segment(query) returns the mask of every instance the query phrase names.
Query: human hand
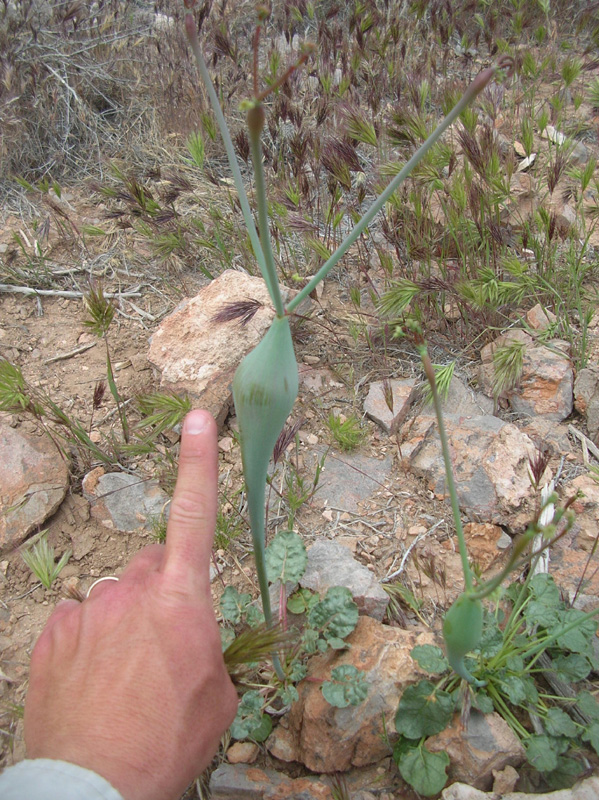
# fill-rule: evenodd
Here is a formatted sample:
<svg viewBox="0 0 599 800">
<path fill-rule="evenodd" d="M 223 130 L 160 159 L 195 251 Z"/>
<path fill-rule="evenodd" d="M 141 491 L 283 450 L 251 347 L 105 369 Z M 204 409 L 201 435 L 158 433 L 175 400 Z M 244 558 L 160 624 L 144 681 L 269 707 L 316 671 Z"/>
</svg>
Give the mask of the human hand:
<svg viewBox="0 0 599 800">
<path fill-rule="evenodd" d="M 81 603 L 71 600 L 60 602 L 33 649 L 29 686 L 25 707 L 25 741 L 29 757 L 59 759 L 93 770 L 108 780 L 128 800 L 177 800 L 193 778 L 210 763 L 222 735 L 235 716 L 238 698 L 225 668 L 210 590 L 209 565 L 215 525 L 217 498 L 217 443 L 215 422 L 207 412 L 192 411 L 184 422 L 177 482 L 169 517 L 166 545 L 150 545 L 134 557 L 117 582 L 103 582 Z"/>
</svg>

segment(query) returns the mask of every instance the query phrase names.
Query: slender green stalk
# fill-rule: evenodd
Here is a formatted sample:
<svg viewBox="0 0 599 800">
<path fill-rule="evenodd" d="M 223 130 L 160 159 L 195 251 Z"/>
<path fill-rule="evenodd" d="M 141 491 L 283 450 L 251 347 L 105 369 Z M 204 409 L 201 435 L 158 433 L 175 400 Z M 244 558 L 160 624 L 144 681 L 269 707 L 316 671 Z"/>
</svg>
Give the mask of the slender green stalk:
<svg viewBox="0 0 599 800">
<path fill-rule="evenodd" d="M 548 646 L 554 642 L 560 637 L 579 626 L 584 620 L 593 618 L 599 614 L 599 608 L 592 611 L 584 613 L 584 616 L 578 618 L 571 623 L 544 638 L 534 647 L 530 650 L 526 649 L 526 654 L 535 656 L 529 664 L 529 668 L 534 665 L 542 653 L 546 650 Z"/>
<path fill-rule="evenodd" d="M 241 173 L 233 145 L 223 113 L 202 54 L 197 34 L 196 26 L 192 15 L 188 12 L 185 17 L 186 33 L 200 73 L 208 94 L 224 144 L 232 174 L 238 194 L 240 204 L 254 253 L 272 296 L 273 289 L 266 279 L 266 269 L 264 255 L 245 190 Z"/>
<path fill-rule="evenodd" d="M 285 311 L 279 285 L 270 238 L 267 195 L 264 172 L 261 137 L 261 133 L 264 123 L 264 110 L 261 104 L 257 104 L 248 111 L 248 128 L 254 174 L 260 235 L 265 264 L 262 272 L 278 317 L 284 317 Z"/>
<path fill-rule="evenodd" d="M 129 426 L 125 411 L 114 377 L 107 338 L 106 332 L 104 338 L 106 349 L 106 358 L 107 380 L 110 391 L 115 401 L 122 430 L 125 442 L 128 443 L 130 438 Z"/>
<path fill-rule="evenodd" d="M 366 229 L 405 179 L 440 138 L 445 131 L 459 116 L 472 101 L 486 86 L 498 70 L 508 65 L 508 60 L 500 60 L 496 66 L 483 70 L 473 81 L 457 104 L 426 141 L 408 161 L 388 186 L 375 201 L 357 224 L 308 284 L 287 304 L 287 312 L 291 313 L 316 287 L 346 253 L 350 247 Z"/>
<path fill-rule="evenodd" d="M 466 592 L 472 592 L 473 586 L 473 581 L 461 519 L 457 490 L 455 484 L 449 451 L 448 441 L 444 423 L 441 405 L 436 385 L 435 374 L 433 366 L 425 346 L 421 345 L 419 350 L 425 373 L 430 385 L 434 407 L 437 419 L 445 469 L 447 483 L 450 496 L 453 516 L 464 577 L 465 588 Z"/>
</svg>

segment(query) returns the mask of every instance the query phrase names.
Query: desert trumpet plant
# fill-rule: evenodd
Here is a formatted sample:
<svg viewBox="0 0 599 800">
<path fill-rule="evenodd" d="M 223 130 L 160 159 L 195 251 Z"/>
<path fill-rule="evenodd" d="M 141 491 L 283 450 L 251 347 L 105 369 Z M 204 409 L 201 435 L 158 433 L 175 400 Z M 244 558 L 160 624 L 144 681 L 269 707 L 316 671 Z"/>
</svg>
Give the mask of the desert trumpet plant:
<svg viewBox="0 0 599 800">
<path fill-rule="evenodd" d="M 191 11 L 195 0 L 184 0 L 187 11 L 185 21 L 186 33 L 222 136 L 254 254 L 268 289 L 275 311 L 275 318 L 264 338 L 239 366 L 233 382 L 233 392 L 240 433 L 242 457 L 256 564 L 266 624 L 272 621 L 264 556 L 265 548 L 265 492 L 268 464 L 276 441 L 294 404 L 298 388 L 297 366 L 289 326 L 289 315 L 327 275 L 370 224 L 412 170 L 468 105 L 485 87 L 500 69 L 511 66 L 509 59 L 503 59 L 496 66 L 483 70 L 475 79 L 455 107 L 383 191 L 309 283 L 284 308 L 270 240 L 267 197 L 263 166 L 261 136 L 265 119 L 264 100 L 284 83 L 287 79 L 311 54 L 313 47 L 309 44 L 302 49 L 297 62 L 263 91 L 258 90 L 258 50 L 261 27 L 269 12 L 263 7 L 258 8 L 258 20 L 254 41 L 254 97 L 243 105 L 246 112 L 254 177 L 259 234 L 256 228 L 243 183 L 233 144 L 201 51 L 195 22 Z"/>
</svg>

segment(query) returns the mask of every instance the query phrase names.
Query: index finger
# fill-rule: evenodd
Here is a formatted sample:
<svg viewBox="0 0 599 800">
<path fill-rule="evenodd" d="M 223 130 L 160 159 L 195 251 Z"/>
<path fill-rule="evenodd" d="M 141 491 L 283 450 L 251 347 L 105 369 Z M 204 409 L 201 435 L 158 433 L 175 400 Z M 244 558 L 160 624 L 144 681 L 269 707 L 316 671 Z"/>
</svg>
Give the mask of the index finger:
<svg viewBox="0 0 599 800">
<path fill-rule="evenodd" d="M 177 481 L 171 506 L 167 529 L 166 548 L 163 572 L 185 588 L 195 592 L 200 585 L 209 586 L 209 565 L 216 520 L 218 468 L 216 423 L 211 415 L 204 411 L 191 411 L 186 418 L 183 427 Z"/>
</svg>

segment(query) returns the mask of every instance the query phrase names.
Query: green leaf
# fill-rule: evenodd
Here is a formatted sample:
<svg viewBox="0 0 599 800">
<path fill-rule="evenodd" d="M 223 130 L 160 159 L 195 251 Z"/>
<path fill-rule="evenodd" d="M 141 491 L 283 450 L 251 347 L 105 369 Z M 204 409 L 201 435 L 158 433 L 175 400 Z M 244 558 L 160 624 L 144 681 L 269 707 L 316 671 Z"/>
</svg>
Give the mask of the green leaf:
<svg viewBox="0 0 599 800">
<path fill-rule="evenodd" d="M 449 665 L 443 652 L 440 648 L 433 645 L 425 644 L 427 645 L 417 645 L 411 651 L 412 658 L 417 661 L 420 667 L 429 673 L 440 674 L 448 670 Z"/>
<path fill-rule="evenodd" d="M 534 575 L 530 583 L 530 591 L 533 599 L 524 607 L 524 614 L 529 627 L 539 625 L 549 628 L 558 621 L 558 612 L 562 606 L 559 591 L 551 576 L 545 573 Z"/>
<path fill-rule="evenodd" d="M 432 753 L 424 747 L 420 747 L 409 750 L 398 759 L 398 768 L 403 779 L 408 783 L 420 794 L 426 797 L 438 794 L 446 784 L 447 778 L 446 770 L 450 762 L 449 756 L 444 751 L 437 753 Z"/>
<path fill-rule="evenodd" d="M 345 587 L 336 586 L 330 588 L 323 599 L 316 604 L 309 614 L 309 622 L 311 626 L 321 631 L 326 638 L 346 638 L 354 629 L 358 620 L 358 609 L 352 597 L 350 590 Z"/>
<path fill-rule="evenodd" d="M 268 579 L 272 584 L 279 579 L 282 583 L 297 583 L 304 573 L 307 565 L 307 554 L 305 546 L 300 536 L 292 531 L 285 531 L 276 535 L 272 541 L 266 549 L 266 560 Z"/>
<path fill-rule="evenodd" d="M 593 695 L 589 692 L 584 691 L 579 693 L 576 702 L 580 710 L 594 721 L 599 723 L 599 704 Z"/>
<path fill-rule="evenodd" d="M 344 640 L 337 637 L 332 637 L 327 640 L 328 645 L 333 649 L 338 650 L 347 649 L 349 646 Z"/>
<path fill-rule="evenodd" d="M 368 691 L 368 686 L 365 680 L 365 673 L 352 665 L 343 665 L 333 669 L 331 673 L 331 680 L 324 683 L 321 688 L 324 698 L 332 705 L 339 708 L 344 708 L 350 705 L 354 706 L 358 705 L 366 698 Z"/>
<path fill-rule="evenodd" d="M 591 669 L 588 659 L 582 655 L 575 652 L 570 654 L 559 654 L 553 660 L 553 669 L 555 670 L 557 677 L 567 683 L 580 681 L 587 677 Z"/>
<path fill-rule="evenodd" d="M 220 632 L 222 651 L 224 652 L 229 646 L 235 638 L 235 634 L 234 630 L 230 628 L 220 627 Z"/>
<path fill-rule="evenodd" d="M 501 687 L 502 691 L 513 705 L 520 705 L 524 703 L 526 699 L 526 691 L 524 685 L 524 681 L 520 678 L 510 674 L 501 681 Z"/>
<path fill-rule="evenodd" d="M 570 625 L 578 620 L 579 624 L 576 627 L 557 637 L 557 644 L 560 648 L 587 655 L 592 657 L 593 651 L 592 640 L 595 634 L 596 628 L 596 621 L 590 619 L 582 612 L 576 609 L 568 609 L 560 615 L 560 621 L 563 626 Z"/>
<path fill-rule="evenodd" d="M 244 693 L 239 704 L 236 717 L 230 728 L 231 736 L 236 739 L 242 739 L 251 738 L 257 741 L 264 741 L 269 735 L 272 728 L 272 723 L 269 716 L 262 714 L 263 703 L 263 699 L 257 690 L 251 690 Z"/>
<path fill-rule="evenodd" d="M 315 653 L 317 649 L 317 643 L 319 639 L 319 634 L 316 630 L 309 628 L 304 630 L 302 637 L 302 642 L 303 648 L 307 655 L 311 655 Z"/>
<path fill-rule="evenodd" d="M 246 607 L 251 601 L 251 595 L 247 593 L 240 594 L 235 587 L 228 585 L 221 597 L 219 605 L 221 613 L 224 619 L 236 625 L 241 619 L 242 614 Z"/>
<path fill-rule="evenodd" d="M 479 691 L 474 695 L 472 703 L 474 707 L 484 714 L 488 714 L 494 712 L 494 705 L 492 699 L 483 691 Z"/>
<path fill-rule="evenodd" d="M 257 742 L 262 742 L 267 739 L 272 731 L 272 720 L 267 714 L 263 714 L 258 725 L 256 727 L 252 728 L 247 737 Z"/>
<path fill-rule="evenodd" d="M 591 723 L 587 729 L 583 732 L 582 737 L 582 741 L 589 742 L 595 751 L 595 752 L 599 754 L 599 722 L 595 721 L 596 722 Z"/>
<path fill-rule="evenodd" d="M 424 736 L 433 735 L 445 729 L 451 720 L 455 706 L 455 701 L 449 693 L 436 688 L 434 684 L 429 681 L 424 680 L 407 688 L 402 695 L 395 718 L 395 723 L 397 732 L 413 739 L 419 739 Z"/>
<path fill-rule="evenodd" d="M 303 664 L 297 662 L 293 664 L 293 665 L 289 674 L 289 679 L 295 683 L 299 682 L 305 678 L 307 671 L 307 667 Z"/>
<path fill-rule="evenodd" d="M 299 615 L 308 612 L 319 600 L 319 596 L 306 588 L 300 588 L 289 597 L 287 603 L 288 612 Z"/>
<path fill-rule="evenodd" d="M 543 776 L 545 780 L 553 790 L 566 789 L 571 787 L 578 777 L 580 777 L 584 771 L 583 765 L 576 759 L 564 756 L 560 756 L 557 760 L 558 761 L 557 768 Z"/>
<path fill-rule="evenodd" d="M 577 727 L 573 721 L 567 713 L 561 709 L 554 707 L 549 710 L 545 719 L 545 726 L 547 733 L 553 736 L 563 736 L 573 738 L 577 736 Z"/>
<path fill-rule="evenodd" d="M 495 656 L 503 648 L 503 633 L 493 615 L 485 611 L 482 637 L 479 643 L 479 648 L 481 653 L 488 658 Z"/>
<path fill-rule="evenodd" d="M 290 705 L 295 702 L 299 699 L 299 695 L 298 691 L 295 686 L 291 685 L 281 690 L 279 695 L 284 705 Z"/>
<path fill-rule="evenodd" d="M 543 735 L 533 735 L 524 742 L 526 750 L 528 762 L 536 769 L 540 772 L 549 772 L 557 768 L 558 762 L 558 754 L 554 748 L 553 741 L 549 736 Z"/>
</svg>

